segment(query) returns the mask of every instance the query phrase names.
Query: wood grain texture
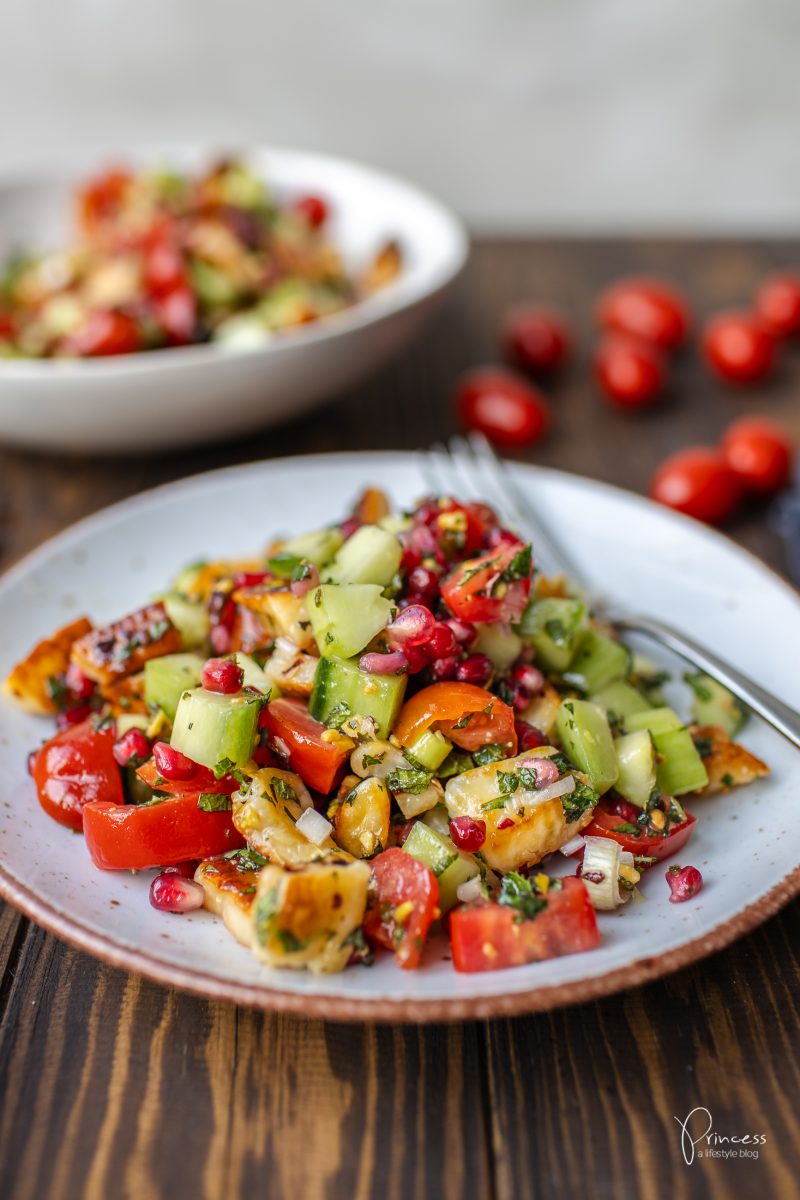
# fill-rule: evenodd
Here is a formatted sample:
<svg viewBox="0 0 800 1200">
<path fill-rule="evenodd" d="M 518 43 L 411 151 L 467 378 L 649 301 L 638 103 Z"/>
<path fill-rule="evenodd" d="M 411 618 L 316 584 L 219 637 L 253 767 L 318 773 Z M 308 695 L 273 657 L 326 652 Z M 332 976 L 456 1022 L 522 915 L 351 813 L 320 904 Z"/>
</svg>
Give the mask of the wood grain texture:
<svg viewBox="0 0 800 1200">
<path fill-rule="evenodd" d="M 703 964 L 626 995 L 563 1011 L 487 1024 L 409 1028 L 343 1026 L 272 1016 L 180 995 L 108 968 L 57 942 L 8 908 L 0 910 L 0 1190 L 2 1200 L 86 1200 L 256 1196 L 292 1200 L 485 1200 L 558 1200 L 569 1197 L 689 1200 L 796 1196 L 800 1138 L 800 905 L 794 904 L 755 933 Z M 778 243 L 606 242 L 481 242 L 451 307 L 410 354 L 333 408 L 247 441 L 175 457 L 99 462 L 0 452 L 0 561 L 6 566 L 53 532 L 102 506 L 157 483 L 211 467 L 268 456 L 357 448 L 415 448 L 452 433 L 450 387 L 460 369 L 496 357 L 499 316 L 514 301 L 541 297 L 563 306 L 577 330 L 577 361 L 552 389 L 555 432 L 529 458 L 643 491 L 654 466 L 668 452 L 690 442 L 712 440 L 734 415 L 754 409 L 780 415 L 800 440 L 800 357 L 788 355 L 774 381 L 754 392 L 732 392 L 710 379 L 690 352 L 676 360 L 672 393 L 666 407 L 636 420 L 608 409 L 594 395 L 588 376 L 593 298 L 604 283 L 625 271 L 662 271 L 687 288 L 699 312 L 747 302 L 757 278 L 771 266 L 795 261 L 795 247 Z M 676 1121 L 698 1105 L 708 1107 L 721 1134 L 766 1133 L 757 1161 L 712 1159 L 683 1164 Z M 780 570 L 786 565 L 763 510 L 749 509 L 730 532 Z"/>
</svg>

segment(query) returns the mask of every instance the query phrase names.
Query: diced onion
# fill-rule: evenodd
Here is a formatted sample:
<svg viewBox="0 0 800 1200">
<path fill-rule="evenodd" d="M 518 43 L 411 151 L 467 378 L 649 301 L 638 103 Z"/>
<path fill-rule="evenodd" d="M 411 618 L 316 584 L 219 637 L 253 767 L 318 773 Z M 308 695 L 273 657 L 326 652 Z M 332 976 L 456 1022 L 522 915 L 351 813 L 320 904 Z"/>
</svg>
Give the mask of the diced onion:
<svg viewBox="0 0 800 1200">
<path fill-rule="evenodd" d="M 477 875 L 472 878 L 458 885 L 456 893 L 459 901 L 463 903 L 467 903 L 481 898 L 483 894 L 482 883 L 480 875 Z"/>
<path fill-rule="evenodd" d="M 304 810 L 296 823 L 296 827 L 308 841 L 316 845 L 320 845 L 331 835 L 333 828 L 329 821 L 312 807 Z"/>
<path fill-rule="evenodd" d="M 585 851 L 580 875 L 588 891 L 593 908 L 606 911 L 614 910 L 630 898 L 630 891 L 621 891 L 619 885 L 619 873 L 621 865 L 631 865 L 633 856 L 622 851 L 619 843 L 610 838 L 589 836 L 584 839 L 585 843 Z M 628 864 L 626 858 L 631 860 Z"/>
<path fill-rule="evenodd" d="M 570 794 L 575 788 L 575 781 L 573 775 L 568 775 L 541 789 L 523 789 L 514 794 L 507 806 L 513 808 L 518 812 L 525 808 L 544 803 L 550 800 Z"/>
<path fill-rule="evenodd" d="M 580 852 L 584 847 L 585 843 L 585 839 L 582 835 L 578 834 L 563 845 L 560 849 L 561 854 L 566 857 L 570 857 Z"/>
<path fill-rule="evenodd" d="M 394 793 L 394 797 L 406 820 L 410 820 L 434 808 L 443 798 L 443 790 L 438 781 L 434 780 L 421 793 L 401 792 Z"/>
</svg>

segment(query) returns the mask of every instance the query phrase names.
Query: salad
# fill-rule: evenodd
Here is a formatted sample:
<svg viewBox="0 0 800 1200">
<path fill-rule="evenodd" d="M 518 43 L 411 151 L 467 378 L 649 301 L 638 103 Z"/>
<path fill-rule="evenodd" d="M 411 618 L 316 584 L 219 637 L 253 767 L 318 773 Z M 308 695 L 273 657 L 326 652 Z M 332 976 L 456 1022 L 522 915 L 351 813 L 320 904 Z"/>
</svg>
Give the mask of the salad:
<svg viewBox="0 0 800 1200">
<path fill-rule="evenodd" d="M 343 522 L 273 543 L 253 560 L 196 562 L 145 607 L 99 628 L 83 616 L 37 645 L 6 679 L 5 690 L 28 710 L 54 716 L 59 730 L 29 757 L 29 768 L 42 809 L 63 826 L 83 832 L 88 853 L 99 870 L 155 870 L 150 903 L 169 913 L 207 907 L 267 965 L 333 972 L 390 950 L 404 969 L 420 967 L 431 932 L 446 931 L 456 971 L 495 970 L 597 947 L 601 938 L 595 913 L 620 908 L 634 896 L 643 873 L 690 844 L 702 796 L 765 776 L 769 768 L 733 740 L 746 716 L 731 695 L 707 677 L 690 674 L 692 719 L 686 724 L 662 696 L 664 676 L 618 641 L 563 579 L 542 575 L 527 545 L 487 505 L 428 496 L 409 512 L 393 513 L 383 492 L 370 487 Z M 703 884 L 698 870 L 672 862 L 667 873 L 673 900 L 687 899 Z"/>
<path fill-rule="evenodd" d="M 282 330 L 311 322 L 349 307 L 396 278 L 402 264 L 398 244 L 389 241 L 357 277 L 350 275 L 326 230 L 329 214 L 325 200 L 314 194 L 279 200 L 244 162 L 229 160 L 195 176 L 159 171 L 110 170 L 77 189 L 75 243 L 47 254 L 16 253 L 0 270 L 0 357 L 103 357 L 210 341 L 255 347 Z"/>
</svg>

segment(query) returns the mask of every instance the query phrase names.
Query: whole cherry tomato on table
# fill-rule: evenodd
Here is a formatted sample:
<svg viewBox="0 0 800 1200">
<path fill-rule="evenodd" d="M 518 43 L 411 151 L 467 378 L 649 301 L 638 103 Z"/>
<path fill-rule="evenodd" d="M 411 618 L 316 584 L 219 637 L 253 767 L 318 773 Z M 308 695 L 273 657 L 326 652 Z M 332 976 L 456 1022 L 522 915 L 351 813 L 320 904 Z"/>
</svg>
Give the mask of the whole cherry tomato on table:
<svg viewBox="0 0 800 1200">
<path fill-rule="evenodd" d="M 782 273 L 769 276 L 759 289 L 756 299 L 756 312 L 769 331 L 776 337 L 791 336 L 800 333 L 800 274 Z"/>
<path fill-rule="evenodd" d="M 619 407 L 632 410 L 650 408 L 663 392 L 666 379 L 666 368 L 662 354 L 654 345 L 641 340 L 619 335 L 611 335 L 601 342 L 595 357 L 595 374 L 598 385 L 610 402 Z"/>
<path fill-rule="evenodd" d="M 597 319 L 600 326 L 608 330 L 640 338 L 666 350 L 673 350 L 685 340 L 689 326 L 689 316 L 686 303 L 678 290 L 658 278 L 623 278 L 612 285 L 601 295 L 597 309 Z"/>
<path fill-rule="evenodd" d="M 507 355 L 515 365 L 536 374 L 549 374 L 561 367 L 568 357 L 570 348 L 570 337 L 565 321 L 555 312 L 547 308 L 531 306 L 521 306 L 509 312 L 504 323 L 503 340 Z"/>
<path fill-rule="evenodd" d="M 542 394 L 524 378 L 500 367 L 487 367 L 470 370 L 458 382 L 456 394 L 456 405 L 460 422 L 469 429 L 481 432 L 492 442 L 502 446 L 520 446 L 532 444 L 548 429 L 550 422 L 549 408 Z"/>
<path fill-rule="evenodd" d="M 755 382 L 767 376 L 773 367 L 775 352 L 775 340 L 758 316 L 744 312 L 728 312 L 719 314 L 711 319 L 706 326 L 703 337 L 703 347 L 706 360 L 714 372 L 723 379 L 739 383 Z"/>
<path fill-rule="evenodd" d="M 767 495 L 779 490 L 788 483 L 792 470 L 793 450 L 790 440 L 781 428 L 767 419 L 746 417 L 730 425 L 724 434 L 721 445 L 723 454 L 728 464 L 747 488 L 754 492 Z"/>
<path fill-rule="evenodd" d="M 654 500 L 696 519 L 712 524 L 719 524 L 732 515 L 742 498 L 742 487 L 737 476 L 719 450 L 703 447 L 690 447 L 671 456 L 658 468 L 651 482 L 650 495 Z"/>
</svg>

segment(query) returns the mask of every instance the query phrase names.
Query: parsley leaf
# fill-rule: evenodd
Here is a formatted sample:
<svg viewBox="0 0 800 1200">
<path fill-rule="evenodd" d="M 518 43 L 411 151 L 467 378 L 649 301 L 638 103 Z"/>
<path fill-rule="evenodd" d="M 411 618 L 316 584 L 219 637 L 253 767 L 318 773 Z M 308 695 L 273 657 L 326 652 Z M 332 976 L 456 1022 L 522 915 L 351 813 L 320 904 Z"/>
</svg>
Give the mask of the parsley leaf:
<svg viewBox="0 0 800 1200">
<path fill-rule="evenodd" d="M 531 881 L 515 872 L 511 872 L 503 878 L 498 899 L 500 903 L 517 910 L 518 914 L 516 920 L 520 921 L 532 918 L 547 907 L 547 902 L 542 896 L 537 894 Z"/>
<path fill-rule="evenodd" d="M 414 794 L 421 794 L 430 784 L 433 777 L 432 772 L 415 767 L 398 768 L 388 773 L 385 779 L 386 784 L 391 792 L 406 792 Z"/>
<path fill-rule="evenodd" d="M 231 772 L 234 767 L 234 762 L 229 758 L 225 757 L 218 762 L 213 769 L 215 778 L 219 779 Z"/>
<path fill-rule="evenodd" d="M 562 796 L 562 805 L 565 819 L 569 824 L 576 820 L 589 808 L 595 805 L 599 799 L 599 795 L 590 785 L 576 780 L 576 784 L 572 793 Z"/>
<path fill-rule="evenodd" d="M 227 859 L 233 861 L 238 870 L 242 871 L 253 870 L 257 870 L 267 865 L 268 860 L 259 853 L 247 845 L 246 847 L 226 852 L 224 856 Z"/>
<path fill-rule="evenodd" d="M 495 762 L 500 761 L 506 757 L 506 752 L 504 748 L 497 744 L 489 744 L 474 751 L 472 756 L 475 766 L 484 766 Z"/>
<path fill-rule="evenodd" d="M 501 579 L 505 582 L 514 582 L 520 580 L 525 580 L 530 577 L 532 566 L 532 546 L 528 544 L 520 549 L 514 556 L 501 574 Z"/>
<path fill-rule="evenodd" d="M 331 710 L 326 720 L 326 724 L 329 728 L 340 729 L 342 725 L 352 714 L 351 706 L 344 701 L 339 701 Z"/>
<path fill-rule="evenodd" d="M 204 812 L 212 812 L 229 811 L 232 807 L 230 795 L 222 793 L 201 793 L 198 800 L 197 807 Z"/>
<path fill-rule="evenodd" d="M 498 771 L 496 777 L 497 785 L 501 795 L 508 795 L 516 792 L 520 785 L 520 776 L 516 773 Z"/>
<path fill-rule="evenodd" d="M 284 802 L 297 802 L 297 796 L 293 787 L 284 779 L 280 776 L 274 775 L 271 781 L 272 790 L 275 799 Z"/>
</svg>

